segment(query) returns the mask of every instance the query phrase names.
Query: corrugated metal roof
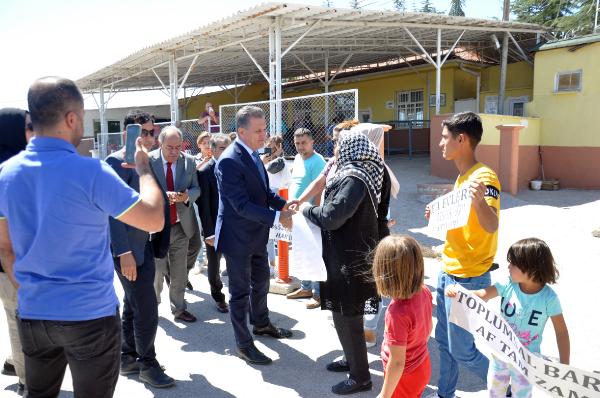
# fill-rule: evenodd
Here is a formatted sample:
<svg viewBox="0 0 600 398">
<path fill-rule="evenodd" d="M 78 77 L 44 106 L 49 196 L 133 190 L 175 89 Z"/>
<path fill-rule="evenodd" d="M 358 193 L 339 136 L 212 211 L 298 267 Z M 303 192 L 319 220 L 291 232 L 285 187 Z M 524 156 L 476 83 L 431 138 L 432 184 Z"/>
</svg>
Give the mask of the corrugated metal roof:
<svg viewBox="0 0 600 398">
<path fill-rule="evenodd" d="M 241 46 L 242 43 L 266 72 L 268 69 L 268 29 L 279 20 L 282 27 L 282 52 L 310 28 L 310 32 L 282 59 L 282 79 L 307 75 L 305 65 L 317 72 L 324 71 L 324 54 L 328 54 L 329 70 L 381 63 L 423 54 L 404 29 L 408 28 L 429 54 L 436 52 L 437 29 L 442 28 L 442 49 L 448 50 L 465 30 L 456 51 L 472 51 L 487 52 L 483 57 L 498 57 L 490 35 L 495 32 L 512 32 L 517 41 L 532 45 L 536 34 L 547 32 L 543 27 L 531 24 L 459 17 L 437 14 L 345 9 L 282 3 L 265 3 L 173 38 L 142 49 L 115 63 L 78 80 L 78 85 L 86 92 L 96 91 L 102 86 L 121 91 L 155 89 L 162 88 L 157 76 L 168 86 L 168 61 L 172 54 L 176 57 L 180 81 L 198 54 L 197 61 L 188 78 L 186 87 L 243 84 L 265 80 Z M 514 58 L 518 57 L 516 50 L 510 49 Z M 343 65 L 350 53 L 350 59 Z"/>
<path fill-rule="evenodd" d="M 579 46 L 596 42 L 600 42 L 600 34 L 591 34 L 575 38 L 550 41 L 539 46 L 532 51 L 542 51 L 561 48 L 568 47 Z"/>
</svg>

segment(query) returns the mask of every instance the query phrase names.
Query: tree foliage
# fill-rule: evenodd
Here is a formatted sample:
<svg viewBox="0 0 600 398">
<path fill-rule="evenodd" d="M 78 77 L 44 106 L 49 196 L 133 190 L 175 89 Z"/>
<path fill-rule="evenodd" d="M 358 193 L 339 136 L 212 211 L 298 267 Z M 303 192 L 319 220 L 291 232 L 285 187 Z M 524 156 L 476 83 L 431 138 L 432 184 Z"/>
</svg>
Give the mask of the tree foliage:
<svg viewBox="0 0 600 398">
<path fill-rule="evenodd" d="M 465 4 L 465 0 L 451 0 L 451 4 L 450 9 L 448 14 L 452 16 L 465 16 L 465 14 L 463 8 Z"/>
<path fill-rule="evenodd" d="M 406 0 L 393 0 L 394 9 L 397 11 L 405 11 L 406 9 Z"/>
<path fill-rule="evenodd" d="M 550 28 L 552 34 L 559 38 L 569 38 L 588 34 L 593 32 L 594 19 L 596 8 L 596 0 L 513 0 L 511 7 L 512 13 L 516 15 L 518 21 L 539 24 Z"/>
<path fill-rule="evenodd" d="M 432 5 L 430 0 L 424 0 L 421 7 L 420 12 L 427 13 L 437 13 L 437 12 L 436 8 Z"/>
</svg>

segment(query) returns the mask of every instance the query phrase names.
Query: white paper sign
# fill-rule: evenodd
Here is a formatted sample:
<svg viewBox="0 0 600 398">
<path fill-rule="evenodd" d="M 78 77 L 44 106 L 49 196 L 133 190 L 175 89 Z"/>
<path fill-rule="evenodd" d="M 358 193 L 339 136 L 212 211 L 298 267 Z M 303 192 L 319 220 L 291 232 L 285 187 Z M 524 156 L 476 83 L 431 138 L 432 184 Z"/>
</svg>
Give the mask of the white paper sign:
<svg viewBox="0 0 600 398">
<path fill-rule="evenodd" d="M 273 225 L 273 227 L 271 227 L 269 235 L 269 239 L 272 239 L 277 241 L 281 240 L 282 241 L 291 242 L 292 240 L 292 231 L 289 230 L 284 227 L 279 223 Z"/>
<path fill-rule="evenodd" d="M 306 219 L 301 213 L 293 215 L 292 243 L 290 259 L 290 274 L 301 280 L 324 281 L 328 278 L 324 262 L 322 256 L 322 246 L 321 229 Z"/>
<path fill-rule="evenodd" d="M 587 398 L 600 397 L 600 375 L 573 367 L 550 361 L 530 352 L 519 340 L 516 334 L 506 320 L 483 301 L 462 287 L 458 285 L 458 293 L 452 300 L 449 320 L 460 327 L 470 332 L 474 336 L 478 346 L 485 345 L 492 350 L 495 356 L 512 366 L 526 377 L 532 385 L 544 391 L 551 396 L 556 397 Z"/>
<path fill-rule="evenodd" d="M 438 233 L 462 227 L 467 224 L 470 212 L 472 200 L 470 196 L 468 187 L 466 186 L 454 190 L 440 197 L 429 203 L 430 215 L 428 227 L 434 233 Z"/>
</svg>

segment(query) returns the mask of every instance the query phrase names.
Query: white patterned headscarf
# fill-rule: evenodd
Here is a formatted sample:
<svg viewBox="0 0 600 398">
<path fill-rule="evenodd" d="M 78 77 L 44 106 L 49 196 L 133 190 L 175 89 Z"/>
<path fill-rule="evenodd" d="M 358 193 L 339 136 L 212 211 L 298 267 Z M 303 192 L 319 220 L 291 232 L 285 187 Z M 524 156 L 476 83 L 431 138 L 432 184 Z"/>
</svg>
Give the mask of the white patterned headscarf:
<svg viewBox="0 0 600 398">
<path fill-rule="evenodd" d="M 381 193 L 383 178 L 383 172 L 384 164 L 377 148 L 369 140 L 366 135 L 358 132 L 347 131 L 340 135 L 339 152 L 339 156 L 337 162 L 337 170 L 335 175 L 327 184 L 325 192 L 325 197 L 334 189 L 348 176 L 352 176 L 361 180 L 367 187 L 371 201 L 376 213 L 381 197 Z"/>
<path fill-rule="evenodd" d="M 381 143 L 384 137 L 384 130 L 382 125 L 369 123 L 361 123 L 349 129 L 352 131 L 359 132 L 366 135 L 370 141 L 374 144 L 376 148 L 380 148 Z M 400 190 L 400 186 L 399 182 L 397 178 L 391 169 L 384 160 L 384 165 L 387 169 L 391 184 L 390 193 L 395 200 Z"/>
</svg>

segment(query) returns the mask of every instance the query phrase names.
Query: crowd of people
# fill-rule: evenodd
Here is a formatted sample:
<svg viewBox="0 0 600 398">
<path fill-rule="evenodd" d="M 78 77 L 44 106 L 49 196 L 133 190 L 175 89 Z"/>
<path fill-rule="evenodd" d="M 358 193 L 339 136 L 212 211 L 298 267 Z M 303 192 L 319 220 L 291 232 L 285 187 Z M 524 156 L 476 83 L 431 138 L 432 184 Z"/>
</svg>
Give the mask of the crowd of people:
<svg viewBox="0 0 600 398">
<path fill-rule="evenodd" d="M 382 137 L 389 126 L 340 121 L 332 131 L 333 155 L 328 162 L 316 149 L 311 128 L 297 127 L 292 138 L 297 155 L 290 165 L 282 157 L 283 140 L 278 134 L 268 137 L 264 111 L 249 105 L 237 111 L 235 135 L 211 131 L 219 116 L 209 103 L 200 121 L 208 130 L 197 137 L 199 156 L 193 157 L 182 151 L 183 135 L 175 125 L 163 128 L 156 138 L 152 115 L 135 110 L 128 113 L 123 125 L 141 124 L 141 133 L 136 142 L 135 164 L 125 163 L 125 148 L 111 154 L 105 161 L 79 156 L 75 149 L 83 137 L 83 96 L 73 81 L 55 76 L 35 80 L 28 92 L 29 112 L 11 109 L 0 110 L 0 291 L 7 317 L 12 354 L 3 369 L 18 376 L 20 391 L 33 398 L 58 396 L 67 364 L 72 372 L 75 397 L 112 397 L 119 375 L 139 374 L 139 380 L 159 389 L 177 384 L 156 359 L 155 341 L 162 288 L 167 284 L 170 309 L 176 322 L 195 322 L 198 318 L 186 308 L 185 289 L 193 289 L 187 276 L 205 250 L 208 280 L 216 311 L 230 314 L 238 356 L 249 364 L 266 365 L 273 361 L 256 347 L 253 335 L 290 339 L 293 333 L 270 322 L 267 300 L 270 280 L 275 271 L 275 242 L 269 240 L 269 229 L 277 223 L 291 230 L 294 218 L 301 215 L 320 228 L 326 281 L 303 281 L 299 289 L 287 295 L 289 299 L 308 298 L 307 308 L 329 310 L 345 357 L 327 364 L 327 371 L 346 373 L 347 377 L 330 389 L 340 396 L 373 389 L 366 348 L 374 345 L 383 296 L 392 299 L 386 310 L 381 355 L 384 367 L 384 383 L 378 397 L 420 397 L 432 376 L 427 342 L 432 331 L 433 295 L 425 285 L 423 255 L 415 238 L 390 233 L 390 199 L 398 197 L 399 181 L 383 159 Z M 501 311 L 526 347 L 539 354 L 542 332 L 548 318 L 554 324 L 561 363 L 569 363 L 569 339 L 558 297 L 549 286 L 559 278 L 550 249 L 543 241 L 533 238 L 516 242 L 508 252 L 510 280 L 492 285 L 490 274 L 497 248 L 501 188 L 496 172 L 476 160 L 475 151 L 483 132 L 480 117 L 467 111 L 445 121 L 440 142 L 444 158 L 454 162 L 460 172 L 454 187 L 468 186 L 473 201 L 467 225 L 447 232 L 436 294 L 436 338 L 441 352 L 437 396 L 455 397 L 459 363 L 488 383 L 491 397 L 531 396 L 531 385 L 520 373 L 497 357 L 490 360 L 477 349 L 472 333 L 449 322 L 450 304 L 459 284 L 485 300 L 502 296 Z M 121 309 L 113 285 L 115 272 L 123 287 L 124 297 Z M 229 301 L 226 297 L 219 266 L 225 258 Z M 289 201 L 277 194 L 281 187 L 289 187 Z"/>
</svg>

